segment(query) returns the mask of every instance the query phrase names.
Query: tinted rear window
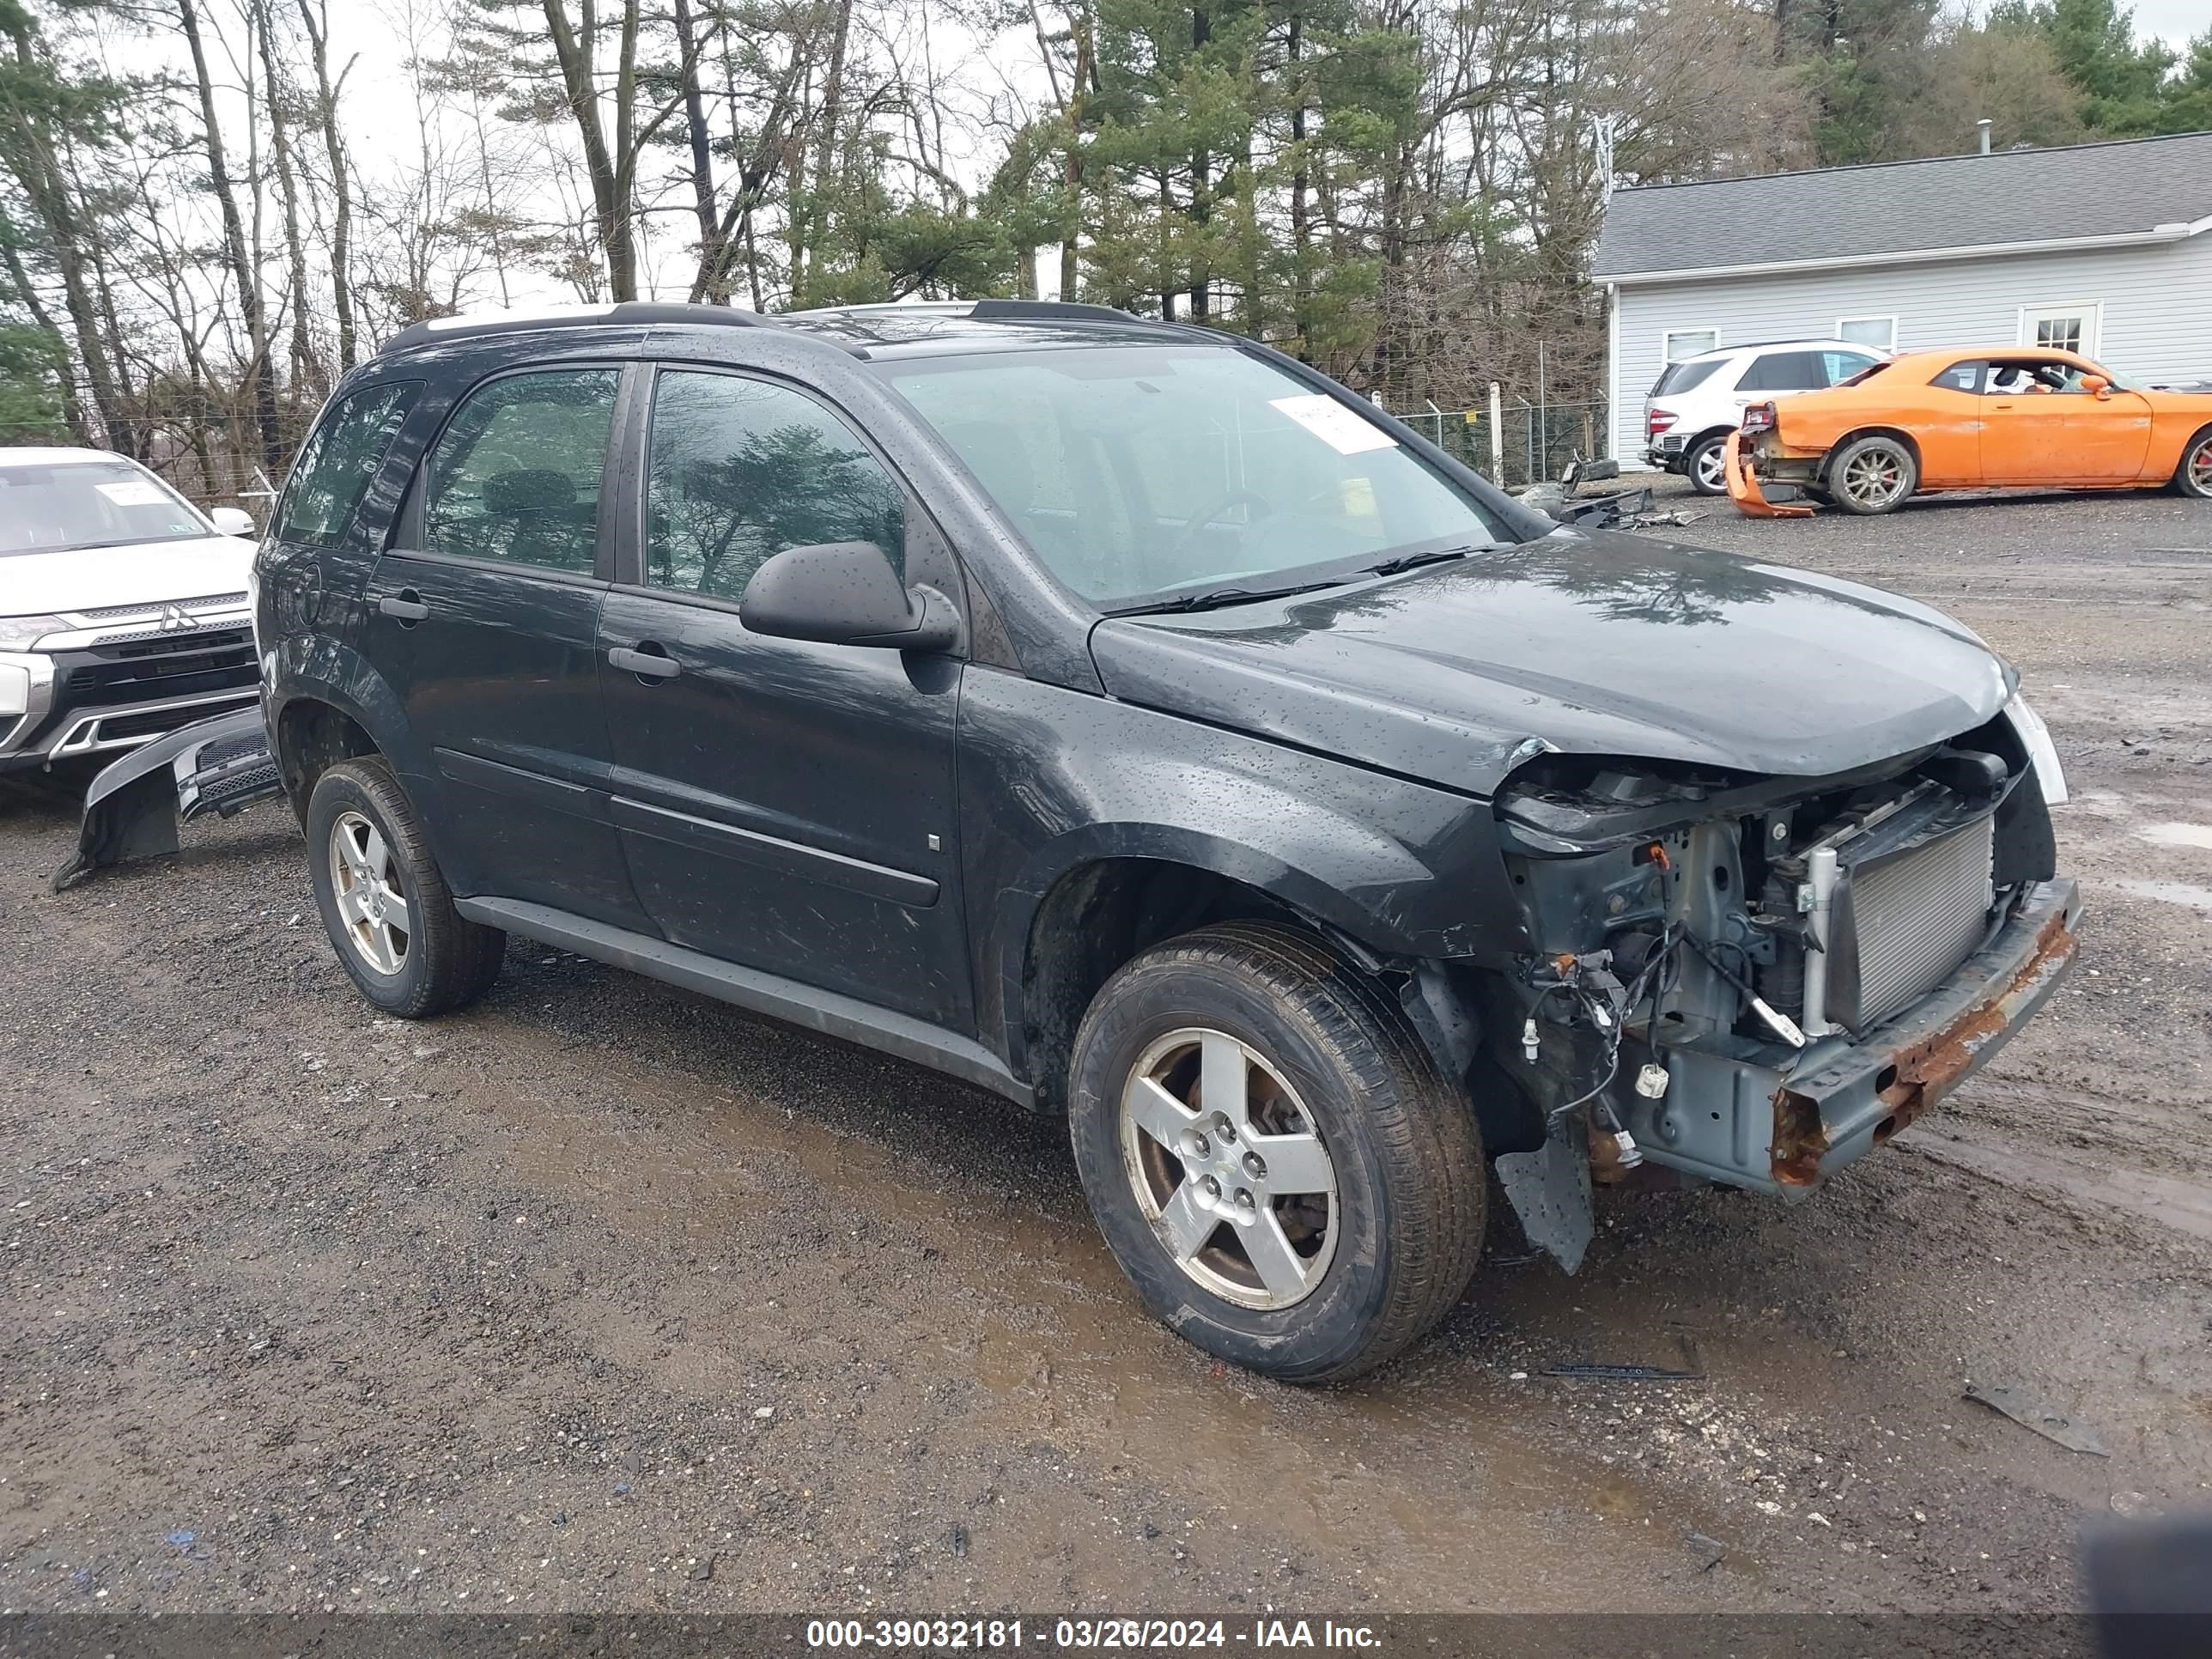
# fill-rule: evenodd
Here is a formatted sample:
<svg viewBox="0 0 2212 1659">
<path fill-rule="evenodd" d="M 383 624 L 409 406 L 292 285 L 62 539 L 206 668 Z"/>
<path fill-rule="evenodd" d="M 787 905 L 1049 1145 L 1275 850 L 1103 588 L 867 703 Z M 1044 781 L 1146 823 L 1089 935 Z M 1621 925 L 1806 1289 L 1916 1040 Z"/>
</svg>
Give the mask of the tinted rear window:
<svg viewBox="0 0 2212 1659">
<path fill-rule="evenodd" d="M 280 540 L 314 546 L 334 546 L 342 540 L 392 440 L 421 389 L 421 381 L 406 381 L 362 388 L 328 407 L 295 458 L 273 534 Z"/>
<path fill-rule="evenodd" d="M 1669 365 L 1654 387 L 1650 395 L 1654 397 L 1692 390 L 1711 377 L 1723 360 L 1713 358 L 1699 361 L 1692 361 Z"/>
</svg>

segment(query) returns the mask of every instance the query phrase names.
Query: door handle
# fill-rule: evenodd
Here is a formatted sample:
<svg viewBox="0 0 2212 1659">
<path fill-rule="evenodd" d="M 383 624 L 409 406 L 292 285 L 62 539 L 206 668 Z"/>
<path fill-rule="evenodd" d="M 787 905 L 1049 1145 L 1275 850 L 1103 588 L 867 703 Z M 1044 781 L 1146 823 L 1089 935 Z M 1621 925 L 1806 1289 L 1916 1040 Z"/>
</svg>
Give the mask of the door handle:
<svg viewBox="0 0 2212 1659">
<path fill-rule="evenodd" d="M 398 594 L 383 598 L 379 601 L 379 610 L 383 614 L 398 619 L 405 626 L 427 618 L 430 608 L 421 599 L 417 591 L 404 587 Z"/>
<path fill-rule="evenodd" d="M 617 647 L 610 648 L 607 653 L 609 662 L 614 666 L 649 678 L 664 679 L 680 674 L 680 665 L 662 652 L 654 641 L 644 641 L 652 650 Z"/>
</svg>

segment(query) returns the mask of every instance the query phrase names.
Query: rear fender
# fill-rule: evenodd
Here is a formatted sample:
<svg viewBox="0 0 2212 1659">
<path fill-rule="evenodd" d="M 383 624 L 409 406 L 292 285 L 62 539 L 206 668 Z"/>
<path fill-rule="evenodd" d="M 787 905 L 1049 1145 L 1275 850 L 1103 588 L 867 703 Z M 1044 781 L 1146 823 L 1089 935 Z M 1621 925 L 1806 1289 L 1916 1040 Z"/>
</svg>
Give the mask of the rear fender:
<svg viewBox="0 0 2212 1659">
<path fill-rule="evenodd" d="M 297 811 L 305 817 L 305 781 L 299 770 L 300 756 L 287 752 L 288 714 L 305 703 L 327 704 L 357 724 L 418 802 L 434 791 L 437 784 L 425 747 L 415 739 L 395 689 L 355 650 L 326 636 L 287 641 L 265 664 L 269 726 L 287 789 Z"/>
</svg>

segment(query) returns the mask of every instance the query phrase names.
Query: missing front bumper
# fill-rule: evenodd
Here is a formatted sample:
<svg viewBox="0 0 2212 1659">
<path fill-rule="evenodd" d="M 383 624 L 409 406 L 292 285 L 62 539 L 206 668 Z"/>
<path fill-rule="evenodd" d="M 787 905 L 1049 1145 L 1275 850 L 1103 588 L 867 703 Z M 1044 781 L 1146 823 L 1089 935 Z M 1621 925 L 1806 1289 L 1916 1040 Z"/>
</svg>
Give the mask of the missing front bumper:
<svg viewBox="0 0 2212 1659">
<path fill-rule="evenodd" d="M 1723 448 L 1724 476 L 1729 495 L 1740 512 L 1746 516 L 1763 518 L 1813 516 L 1812 507 L 1788 500 L 1770 502 L 1744 441 L 1744 434 L 1740 430 L 1729 434 Z M 1784 494 L 1795 495 L 1794 489 Z"/>
<path fill-rule="evenodd" d="M 1801 1198 L 1923 1113 L 1989 1059 L 2053 993 L 2076 957 L 2079 899 L 2075 883 L 2061 880 L 2034 885 L 2002 928 L 1946 981 L 1863 1041 L 1826 1040 L 1777 1065 L 1772 1048 L 1734 1037 L 1705 1038 L 1663 1049 L 1670 1085 L 1661 1100 L 1635 1102 L 1629 1126 L 1649 1160 L 1688 1175 L 1790 1199 Z"/>
</svg>

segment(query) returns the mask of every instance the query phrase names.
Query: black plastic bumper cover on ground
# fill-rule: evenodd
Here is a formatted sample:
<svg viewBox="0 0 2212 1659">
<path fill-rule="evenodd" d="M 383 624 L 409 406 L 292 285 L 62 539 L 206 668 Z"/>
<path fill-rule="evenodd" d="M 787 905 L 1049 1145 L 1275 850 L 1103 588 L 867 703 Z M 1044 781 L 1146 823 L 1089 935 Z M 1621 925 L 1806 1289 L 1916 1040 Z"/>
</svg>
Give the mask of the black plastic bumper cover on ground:
<svg viewBox="0 0 2212 1659">
<path fill-rule="evenodd" d="M 226 817 L 248 805 L 281 793 L 281 781 L 258 706 L 243 708 L 184 727 L 135 750 L 100 773 L 88 789 L 81 823 L 77 854 L 53 877 L 53 890 L 61 891 L 98 868 L 178 851 L 179 824 L 211 811 Z"/>
</svg>

